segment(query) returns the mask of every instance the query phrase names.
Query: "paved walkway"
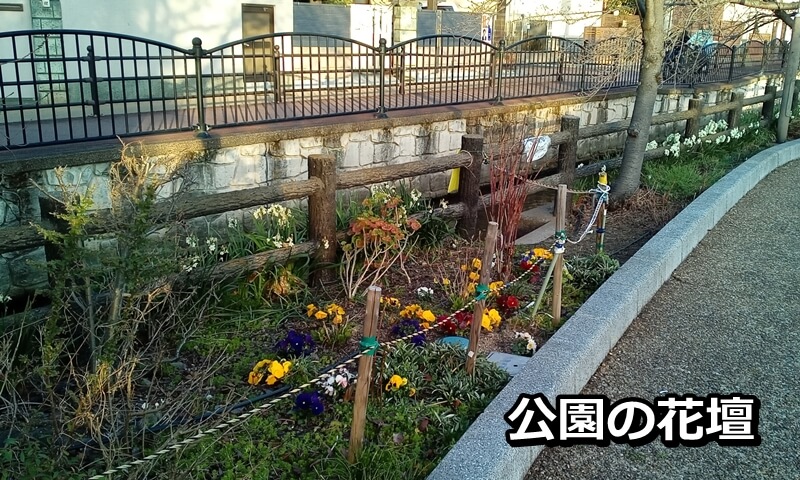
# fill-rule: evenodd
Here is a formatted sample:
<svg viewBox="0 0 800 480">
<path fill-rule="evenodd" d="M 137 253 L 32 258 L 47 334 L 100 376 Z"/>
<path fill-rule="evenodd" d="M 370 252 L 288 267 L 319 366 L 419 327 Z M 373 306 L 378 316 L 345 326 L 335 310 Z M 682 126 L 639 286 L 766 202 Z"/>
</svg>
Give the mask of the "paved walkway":
<svg viewBox="0 0 800 480">
<path fill-rule="evenodd" d="M 800 479 L 800 191 L 800 159 L 775 170 L 734 206 L 672 275 L 631 325 L 581 393 L 607 396 L 612 402 L 629 396 L 653 401 L 661 392 L 699 395 L 740 393 L 757 396 L 761 402 L 759 430 L 763 443 L 758 447 L 721 447 L 713 442 L 703 447 L 666 448 L 659 440 L 637 448 L 612 443 L 608 448 L 585 446 L 549 448 L 542 452 L 526 478 L 530 479 Z"/>
</svg>

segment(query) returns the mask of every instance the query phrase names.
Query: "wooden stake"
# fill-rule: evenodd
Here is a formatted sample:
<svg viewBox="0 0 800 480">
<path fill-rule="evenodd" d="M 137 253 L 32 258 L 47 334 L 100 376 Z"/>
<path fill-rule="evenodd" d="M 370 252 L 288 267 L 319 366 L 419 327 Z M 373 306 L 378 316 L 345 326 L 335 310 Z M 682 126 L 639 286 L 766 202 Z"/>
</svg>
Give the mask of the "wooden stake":
<svg viewBox="0 0 800 480">
<path fill-rule="evenodd" d="M 599 209 L 595 224 L 596 230 L 596 253 L 602 253 L 604 249 L 605 218 L 607 206 L 603 199 L 602 195 L 598 193 L 597 202 L 603 202 Z M 598 188 L 608 186 L 607 174 L 604 166 L 599 175 L 598 184 Z"/>
<path fill-rule="evenodd" d="M 558 326 L 560 322 L 561 318 L 562 280 L 563 282 L 563 255 L 557 255 L 553 261 L 555 264 L 553 282 L 553 297 L 552 306 L 553 322 L 554 326 Z M 565 229 L 566 220 L 567 184 L 559 184 L 557 194 L 556 224 L 555 229 L 558 232 Z"/>
<path fill-rule="evenodd" d="M 481 327 L 481 321 L 485 305 L 485 300 L 481 300 L 476 303 L 475 309 L 470 331 L 470 336 L 467 353 L 466 368 L 468 374 L 473 375 L 477 356 L 477 350 Z M 487 285 L 491 275 L 491 266 L 495 250 L 498 233 L 498 222 L 489 222 L 486 236 L 480 276 L 479 285 Z"/>
<path fill-rule="evenodd" d="M 354 403 L 353 415 L 348 452 L 348 460 L 352 465 L 361 449 L 363 444 L 369 388 L 371 384 L 371 377 L 374 355 L 374 354 L 366 354 L 359 358 L 358 373 Z M 367 309 L 364 323 L 362 344 L 374 342 L 378 324 L 381 292 L 381 288 L 373 285 L 369 287 L 367 295 Z"/>
</svg>

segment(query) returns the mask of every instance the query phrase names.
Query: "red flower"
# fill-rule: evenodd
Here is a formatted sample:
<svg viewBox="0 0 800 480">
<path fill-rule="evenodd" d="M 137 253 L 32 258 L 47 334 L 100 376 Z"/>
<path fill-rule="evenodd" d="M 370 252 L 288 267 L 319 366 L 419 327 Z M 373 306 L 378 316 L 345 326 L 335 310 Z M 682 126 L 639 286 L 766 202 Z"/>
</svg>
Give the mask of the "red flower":
<svg viewBox="0 0 800 480">
<path fill-rule="evenodd" d="M 456 333 L 458 328 L 457 324 L 451 319 L 448 319 L 442 323 L 442 330 L 446 333 L 452 335 Z"/>
<path fill-rule="evenodd" d="M 512 314 L 518 309 L 520 305 L 519 300 L 515 296 L 511 295 L 502 295 L 497 298 L 497 303 L 498 307 L 504 315 Z"/>
<path fill-rule="evenodd" d="M 471 313 L 465 312 L 459 312 L 454 317 L 457 323 L 458 328 L 463 330 L 469 328 L 471 324 L 473 317 Z"/>
</svg>

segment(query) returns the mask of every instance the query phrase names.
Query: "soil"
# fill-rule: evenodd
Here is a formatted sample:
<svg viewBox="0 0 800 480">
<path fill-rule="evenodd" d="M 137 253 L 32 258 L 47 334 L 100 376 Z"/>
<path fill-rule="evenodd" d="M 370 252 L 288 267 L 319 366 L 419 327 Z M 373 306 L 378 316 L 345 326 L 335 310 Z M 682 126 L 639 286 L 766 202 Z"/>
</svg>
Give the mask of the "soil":
<svg viewBox="0 0 800 480">
<path fill-rule="evenodd" d="M 482 242 L 469 243 L 462 240 L 454 240 L 445 249 L 417 250 L 405 260 L 405 273 L 396 270 L 382 280 L 382 296 L 397 297 L 403 305 L 418 303 L 439 313 L 450 312 L 451 308 L 447 299 L 442 295 L 440 286 L 435 284 L 435 279 L 456 277 L 462 265 L 482 256 Z M 622 264 L 628 259 L 683 208 L 685 204 L 649 190 L 642 189 L 623 203 L 610 205 L 606 217 L 605 251 Z M 532 335 L 539 347 L 555 332 L 505 319 L 503 324 L 492 332 L 481 331 L 479 351 L 485 353 L 496 351 L 511 353 L 516 331 L 526 331 Z M 568 238 L 577 240 L 591 216 L 592 212 L 591 198 L 583 197 L 576 200 L 568 221 Z M 382 311 L 378 339 L 384 341 L 395 338 L 392 329 L 401 319 L 396 313 L 387 309 Z M 568 244 L 566 258 L 592 254 L 596 251 L 595 234 L 589 234 L 578 245 Z M 428 286 L 438 291 L 430 301 L 421 301 L 414 290 L 421 286 Z M 533 300 L 541 281 L 540 277 L 528 290 L 530 296 L 520 297 L 520 301 L 523 306 Z M 446 335 L 437 328 L 426 333 L 426 341 L 434 341 Z M 352 340 L 341 352 L 356 348 L 360 332 L 354 331 Z M 536 246 L 548 248 L 552 245 L 544 243 Z M 544 197 L 543 202 L 553 202 Z"/>
</svg>

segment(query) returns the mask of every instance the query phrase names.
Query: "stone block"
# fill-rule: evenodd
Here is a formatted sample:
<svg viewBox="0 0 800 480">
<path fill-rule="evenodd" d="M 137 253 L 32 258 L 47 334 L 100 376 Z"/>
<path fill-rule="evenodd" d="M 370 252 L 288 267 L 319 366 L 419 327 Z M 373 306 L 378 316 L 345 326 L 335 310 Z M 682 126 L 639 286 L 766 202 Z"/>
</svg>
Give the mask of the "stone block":
<svg viewBox="0 0 800 480">
<path fill-rule="evenodd" d="M 392 129 L 385 128 L 383 129 L 372 130 L 371 134 L 370 139 L 373 143 L 389 143 L 393 142 L 393 138 L 394 134 Z M 404 127 L 397 127 L 398 129 Z"/>
<path fill-rule="evenodd" d="M 250 145 L 239 146 L 237 149 L 240 156 L 260 156 L 266 154 L 266 144 L 254 144 Z"/>
<path fill-rule="evenodd" d="M 95 175 L 93 165 L 83 165 L 81 166 L 77 166 L 64 168 L 62 179 L 65 184 L 74 186 L 83 185 L 88 185 L 91 180 Z M 46 181 L 47 185 L 57 187 L 60 185 L 54 168 L 46 172 Z"/>
<path fill-rule="evenodd" d="M 282 140 L 278 142 L 280 152 L 270 152 L 272 155 L 292 157 L 293 156 L 300 156 L 300 149 L 301 147 L 300 140 L 296 139 L 292 139 L 288 140 Z"/>
<path fill-rule="evenodd" d="M 309 155 L 316 154 L 320 154 L 325 153 L 326 149 L 321 145 L 316 146 L 308 147 L 300 147 L 300 156 L 307 158 Z"/>
<path fill-rule="evenodd" d="M 418 125 L 410 125 L 408 126 L 402 126 L 394 127 L 391 131 L 392 136 L 396 137 L 399 136 L 414 135 L 418 135 L 422 127 Z"/>
<path fill-rule="evenodd" d="M 318 147 L 323 147 L 323 139 L 320 137 L 307 137 L 305 138 L 299 138 L 299 144 L 300 148 L 304 148 L 308 149 Z"/>
<path fill-rule="evenodd" d="M 266 158 L 259 155 L 257 156 L 242 156 L 236 163 L 234 176 L 230 185 L 233 186 L 241 186 L 254 187 L 267 181 L 266 174 Z"/>
<path fill-rule="evenodd" d="M 361 148 L 362 142 L 349 142 L 345 147 L 341 168 L 346 169 L 351 169 L 361 167 Z"/>
<path fill-rule="evenodd" d="M 446 194 L 448 186 L 449 186 L 450 174 L 449 172 L 436 172 L 428 175 L 429 179 L 429 191 L 435 195 Z"/>
<path fill-rule="evenodd" d="M 46 260 L 43 248 L 38 248 L 22 254 L 12 259 L 8 263 L 8 267 L 14 288 L 24 290 L 30 290 L 47 285 L 47 273 L 44 267 Z"/>
<path fill-rule="evenodd" d="M 466 119 L 458 119 L 456 120 L 452 120 L 448 122 L 448 128 L 451 132 L 464 133 L 466 132 Z"/>
<path fill-rule="evenodd" d="M 394 135 L 394 141 L 398 147 L 396 150 L 396 156 L 416 155 L 417 137 L 410 135 Z"/>
<path fill-rule="evenodd" d="M 347 136 L 347 141 L 352 142 L 362 142 L 369 141 L 372 131 L 366 131 L 350 132 Z M 345 139 L 343 135 L 342 143 L 345 144 Z"/>
<path fill-rule="evenodd" d="M 392 160 L 396 155 L 399 148 L 396 144 L 390 143 L 379 143 L 373 145 L 373 163 L 386 163 Z"/>
<path fill-rule="evenodd" d="M 10 271 L 9 267 L 8 262 L 4 257 L 0 257 L 0 296 L 6 296 L 11 289 L 11 282 Z"/>
<path fill-rule="evenodd" d="M 429 152 L 430 147 L 431 149 L 431 136 L 427 136 L 423 137 L 415 137 L 414 155 L 422 155 Z"/>
<path fill-rule="evenodd" d="M 281 180 L 295 178 L 307 174 L 308 169 L 307 159 L 302 157 L 297 156 L 284 158 L 270 157 L 266 160 L 270 163 L 269 173 L 270 171 L 269 180 Z"/>
<path fill-rule="evenodd" d="M 212 157 L 211 163 L 218 165 L 232 164 L 235 163 L 240 156 L 238 149 L 234 148 L 229 148 L 216 151 L 213 158 Z"/>
<path fill-rule="evenodd" d="M 227 189 L 232 184 L 236 171 L 236 163 L 229 163 L 231 164 L 214 165 L 213 170 L 213 189 Z"/>
<path fill-rule="evenodd" d="M 110 178 L 106 176 L 95 176 L 88 187 L 92 189 L 92 199 L 94 204 L 92 210 L 99 210 L 111 208 L 111 194 L 110 190 L 111 186 Z"/>
</svg>

